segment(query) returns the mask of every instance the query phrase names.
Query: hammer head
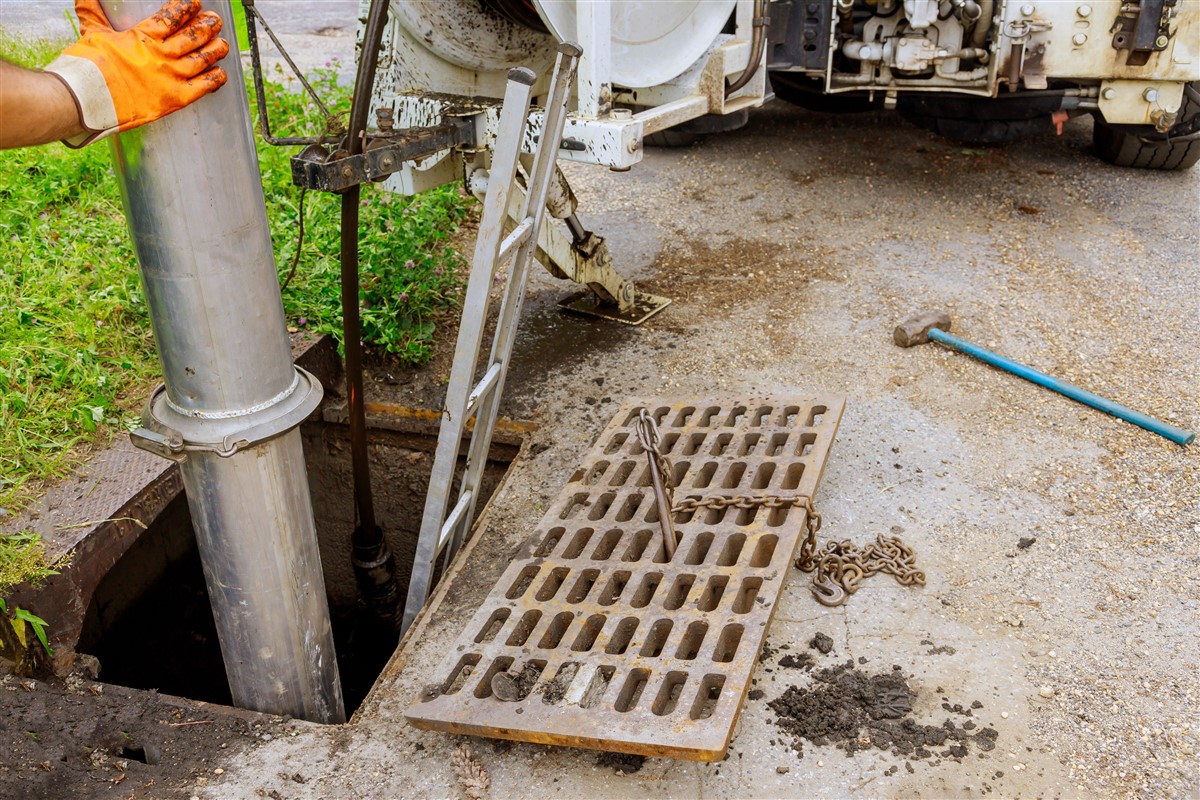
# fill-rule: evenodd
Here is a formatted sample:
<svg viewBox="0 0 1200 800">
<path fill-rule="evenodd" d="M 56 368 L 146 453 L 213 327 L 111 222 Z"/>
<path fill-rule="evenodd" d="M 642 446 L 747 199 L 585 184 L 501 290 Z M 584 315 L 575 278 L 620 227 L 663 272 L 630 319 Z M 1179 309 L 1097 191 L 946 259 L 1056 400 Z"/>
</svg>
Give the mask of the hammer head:
<svg viewBox="0 0 1200 800">
<path fill-rule="evenodd" d="M 909 318 L 896 327 L 893 334 L 894 343 L 902 348 L 929 342 L 929 330 L 936 328 L 945 331 L 949 331 L 951 327 L 951 319 L 948 313 L 943 311 L 930 311 Z"/>
</svg>

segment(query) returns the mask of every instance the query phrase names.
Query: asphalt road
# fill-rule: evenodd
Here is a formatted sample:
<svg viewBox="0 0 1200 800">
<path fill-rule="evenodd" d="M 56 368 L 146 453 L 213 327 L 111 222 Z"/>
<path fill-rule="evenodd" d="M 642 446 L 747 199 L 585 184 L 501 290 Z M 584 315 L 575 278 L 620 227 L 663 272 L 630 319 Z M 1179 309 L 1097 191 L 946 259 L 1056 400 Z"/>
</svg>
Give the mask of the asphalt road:
<svg viewBox="0 0 1200 800">
<path fill-rule="evenodd" d="M 304 58 L 308 65 L 317 65 L 335 54 L 343 58 L 352 58 L 359 6 L 358 0 L 261 0 L 256 5 L 273 29 L 280 34 L 287 48 L 297 47 L 297 57 Z M 29 35 L 69 39 L 73 34 L 73 25 L 65 15 L 73 13 L 74 3 L 63 0 L 0 0 L 0 28 Z"/>
</svg>

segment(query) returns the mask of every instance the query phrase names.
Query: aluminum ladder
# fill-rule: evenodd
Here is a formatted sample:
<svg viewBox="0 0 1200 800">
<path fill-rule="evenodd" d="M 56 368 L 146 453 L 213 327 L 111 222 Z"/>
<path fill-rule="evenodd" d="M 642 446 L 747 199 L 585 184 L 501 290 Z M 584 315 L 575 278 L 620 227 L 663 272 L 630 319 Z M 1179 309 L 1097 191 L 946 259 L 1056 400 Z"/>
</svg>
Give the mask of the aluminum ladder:
<svg viewBox="0 0 1200 800">
<path fill-rule="evenodd" d="M 442 414 L 438 440 L 405 607 L 402 630 L 407 630 L 428 598 L 436 559 L 441 555 L 445 570 L 473 521 L 484 466 L 489 451 L 528 276 L 567 115 L 566 106 L 581 50 L 576 44 L 560 44 L 545 110 L 544 120 L 518 221 L 506 237 L 504 230 L 530 107 L 536 74 L 524 67 L 510 70 L 500 116 L 480 225 L 465 296 L 455 355 Z M 512 261 L 486 370 L 475 384 L 484 328 L 488 319 L 489 295 L 495 273 L 510 257 Z M 455 505 L 448 506 L 463 437 L 472 416 L 475 422 Z"/>
</svg>

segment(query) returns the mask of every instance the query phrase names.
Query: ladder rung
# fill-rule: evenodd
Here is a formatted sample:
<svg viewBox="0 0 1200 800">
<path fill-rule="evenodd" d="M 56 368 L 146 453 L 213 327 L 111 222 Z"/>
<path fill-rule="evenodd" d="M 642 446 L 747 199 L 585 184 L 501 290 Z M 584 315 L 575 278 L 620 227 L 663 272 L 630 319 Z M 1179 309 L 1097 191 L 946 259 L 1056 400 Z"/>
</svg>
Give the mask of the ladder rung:
<svg viewBox="0 0 1200 800">
<path fill-rule="evenodd" d="M 462 418 L 464 423 L 469 420 L 483 400 L 487 397 L 495 386 L 501 371 L 501 364 L 493 363 L 469 395 L 464 414 Z"/>
<path fill-rule="evenodd" d="M 524 243 L 528 238 L 533 226 L 533 219 L 530 217 L 525 217 L 513 230 L 509 235 L 505 237 L 501 244 L 498 257 L 496 262 L 497 266 L 507 260 L 514 250 Z"/>
<path fill-rule="evenodd" d="M 437 546 L 435 552 L 440 553 L 446 541 L 448 541 L 451 535 L 466 511 L 472 499 L 472 492 L 466 489 L 448 516 L 439 533 Z"/>
</svg>

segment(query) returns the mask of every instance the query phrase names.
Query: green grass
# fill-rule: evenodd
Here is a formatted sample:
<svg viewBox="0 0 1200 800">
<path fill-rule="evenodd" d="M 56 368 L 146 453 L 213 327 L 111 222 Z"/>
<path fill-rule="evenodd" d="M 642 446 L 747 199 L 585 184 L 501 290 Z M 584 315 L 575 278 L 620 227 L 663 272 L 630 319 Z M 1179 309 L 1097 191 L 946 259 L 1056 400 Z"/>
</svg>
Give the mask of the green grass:
<svg viewBox="0 0 1200 800">
<path fill-rule="evenodd" d="M 364 188 L 360 224 L 360 257 L 363 342 L 392 354 L 403 363 L 420 366 L 430 358 L 438 321 L 459 304 L 461 258 L 449 247 L 448 240 L 467 215 L 470 203 L 456 186 L 447 186 L 409 198 L 368 187 Z M 305 200 L 305 236 L 299 268 L 283 295 L 285 309 L 294 322 L 302 320 L 315 332 L 338 334 L 341 328 L 338 249 L 340 196 L 309 191 Z M 295 149 L 259 147 L 259 156 L 281 281 L 285 279 L 296 249 L 299 195 L 290 178 L 290 158 Z M 272 132 L 279 136 L 322 132 L 324 123 L 318 108 L 282 78 L 267 85 L 267 104 L 271 111 Z M 334 114 L 345 118 L 349 104 L 348 89 L 337 86 L 336 67 L 319 68 L 307 77 Z"/>
<path fill-rule="evenodd" d="M 0 246 L 5 250 L 0 272 L 0 398 L 0 507 L 15 513 L 49 480 L 63 473 L 88 446 L 128 423 L 137 400 L 130 392 L 144 388 L 157 368 L 144 303 L 106 146 L 76 151 L 56 145 L 0 152 Z M 32 67 L 53 59 L 63 43 L 0 36 L 0 57 Z M 0 587 L 8 580 L 16 563 L 0 559 Z"/>
<path fill-rule="evenodd" d="M 146 307 L 106 143 L 76 151 L 60 145 L 0 152 L 0 427 L 0 510 L 16 513 L 94 447 L 125 431 L 133 422 L 159 370 Z M 360 261 L 364 342 L 408 364 L 421 365 L 430 357 L 438 323 L 459 303 L 461 260 L 447 243 L 472 203 L 453 186 L 405 199 L 367 186 L 361 211 Z M 297 270 L 283 296 L 290 326 L 337 335 L 340 327 L 337 196 L 309 192 L 305 201 L 306 233 Z M 286 277 L 297 245 L 299 190 L 291 184 L 289 159 L 296 149 L 258 146 L 266 201 L 281 281 Z M 324 120 L 287 80 L 270 83 L 268 103 L 276 133 L 319 133 Z M 43 569 L 37 541 L 0 539 L 0 590 Z M 0 34 L 0 57 L 37 66 L 51 59 L 62 43 L 16 41 Z M 337 86 L 335 68 L 324 68 L 309 77 L 332 108 L 344 112 L 349 103 L 349 89 Z"/>
</svg>

